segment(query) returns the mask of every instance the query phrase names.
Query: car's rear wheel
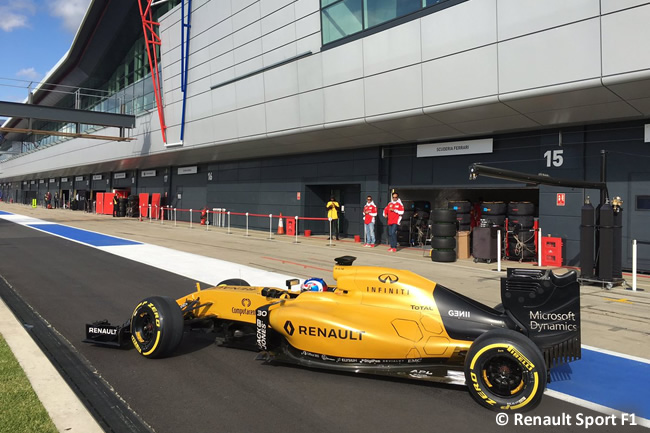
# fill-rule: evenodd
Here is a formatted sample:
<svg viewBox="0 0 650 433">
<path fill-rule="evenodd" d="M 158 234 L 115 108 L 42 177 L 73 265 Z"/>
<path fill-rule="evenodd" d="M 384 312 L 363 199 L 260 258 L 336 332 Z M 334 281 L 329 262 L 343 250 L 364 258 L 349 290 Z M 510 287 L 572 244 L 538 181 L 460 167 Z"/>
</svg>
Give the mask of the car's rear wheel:
<svg viewBox="0 0 650 433">
<path fill-rule="evenodd" d="M 147 298 L 138 304 L 132 314 L 130 326 L 132 342 L 137 351 L 143 356 L 150 358 L 161 358 L 169 355 L 176 350 L 180 343 L 183 333 L 183 316 L 179 306 L 173 298 L 157 296 Z"/>
<path fill-rule="evenodd" d="M 547 372 L 542 353 L 528 338 L 517 332 L 510 330 L 493 330 L 487 332 L 476 339 L 470 348 L 465 363 L 465 375 L 470 394 L 481 405 L 495 411 L 511 410 L 526 411 L 534 408 L 540 403 L 547 380 Z"/>
</svg>

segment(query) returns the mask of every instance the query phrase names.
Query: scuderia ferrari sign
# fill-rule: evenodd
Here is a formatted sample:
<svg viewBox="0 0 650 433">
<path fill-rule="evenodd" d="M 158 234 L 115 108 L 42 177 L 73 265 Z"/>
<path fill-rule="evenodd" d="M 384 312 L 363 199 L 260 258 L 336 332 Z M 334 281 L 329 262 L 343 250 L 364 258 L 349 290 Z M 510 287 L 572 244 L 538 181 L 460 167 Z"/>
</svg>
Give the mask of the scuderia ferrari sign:
<svg viewBox="0 0 650 433">
<path fill-rule="evenodd" d="M 576 314 L 571 311 L 564 313 L 550 313 L 541 311 L 529 311 L 529 317 L 530 321 L 529 328 L 531 332 L 558 331 L 577 331 L 578 329 Z"/>
</svg>

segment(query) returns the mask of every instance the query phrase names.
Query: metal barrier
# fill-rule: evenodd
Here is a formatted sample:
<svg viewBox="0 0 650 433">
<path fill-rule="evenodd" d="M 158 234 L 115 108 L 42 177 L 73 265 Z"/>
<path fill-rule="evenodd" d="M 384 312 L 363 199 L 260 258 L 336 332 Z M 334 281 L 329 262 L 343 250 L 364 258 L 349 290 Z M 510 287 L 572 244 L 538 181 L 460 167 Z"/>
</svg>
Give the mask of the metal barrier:
<svg viewBox="0 0 650 433">
<path fill-rule="evenodd" d="M 255 214 L 247 212 L 234 212 L 230 211 L 225 208 L 214 208 L 210 210 L 205 209 L 206 215 L 206 231 L 210 231 L 210 224 L 216 228 L 226 228 L 226 234 L 232 234 L 232 217 L 244 217 L 244 222 L 243 226 L 245 230 L 244 236 L 251 236 L 250 222 L 251 218 L 268 218 L 269 222 L 269 234 L 267 239 L 274 240 L 273 228 L 274 224 L 274 219 L 287 218 L 294 218 L 295 236 L 294 243 L 299 243 L 298 238 L 299 232 L 298 227 L 299 221 L 318 221 L 329 222 L 329 218 L 320 218 L 302 217 L 296 216 L 292 217 L 270 214 Z M 178 226 L 178 219 L 179 213 L 188 212 L 188 227 L 192 230 L 195 221 L 193 215 L 196 211 L 202 214 L 203 210 L 185 209 L 174 208 L 170 206 L 164 206 L 160 208 L 159 217 L 162 226 L 164 224 L 164 220 L 173 221 L 175 227 Z M 149 222 L 152 222 L 152 205 L 148 205 L 148 212 Z M 328 223 L 329 237 L 329 244 L 332 245 L 331 234 L 331 224 Z M 199 220 L 204 219 L 200 217 Z"/>
</svg>

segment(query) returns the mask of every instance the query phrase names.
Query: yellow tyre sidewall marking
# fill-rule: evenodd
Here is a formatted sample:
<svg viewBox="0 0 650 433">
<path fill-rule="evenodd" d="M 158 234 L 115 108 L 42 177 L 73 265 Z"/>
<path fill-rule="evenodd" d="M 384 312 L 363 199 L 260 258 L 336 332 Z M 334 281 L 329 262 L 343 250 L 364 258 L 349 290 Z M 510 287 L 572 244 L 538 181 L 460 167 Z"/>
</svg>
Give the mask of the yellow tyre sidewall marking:
<svg viewBox="0 0 650 433">
<path fill-rule="evenodd" d="M 484 347 L 475 354 L 470 364 L 470 371 L 473 371 L 476 363 L 479 357 L 485 352 L 491 349 L 497 349 L 501 348 L 503 349 L 521 364 L 521 362 L 508 351 L 509 346 L 514 348 L 518 351 L 516 352 L 520 352 L 517 348 L 510 344 L 504 343 L 495 343 Z M 533 397 L 536 393 L 538 386 L 539 380 L 538 373 L 536 370 L 533 374 L 534 382 L 533 388 L 527 399 L 521 403 L 515 406 L 502 406 L 501 409 L 508 409 L 512 410 L 520 408 L 526 405 Z"/>
</svg>

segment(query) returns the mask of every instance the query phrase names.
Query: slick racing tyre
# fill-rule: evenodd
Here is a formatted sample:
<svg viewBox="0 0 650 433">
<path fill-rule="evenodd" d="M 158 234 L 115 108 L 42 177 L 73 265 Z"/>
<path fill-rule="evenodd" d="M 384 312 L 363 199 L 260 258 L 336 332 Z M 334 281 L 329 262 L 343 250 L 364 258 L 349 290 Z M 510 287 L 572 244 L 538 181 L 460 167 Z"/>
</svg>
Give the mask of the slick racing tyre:
<svg viewBox="0 0 650 433">
<path fill-rule="evenodd" d="M 235 279 L 228 279 L 220 282 L 217 286 L 250 286 L 250 284 L 246 281 L 242 279 L 238 279 L 234 278 Z"/>
<path fill-rule="evenodd" d="M 160 358 L 170 355 L 179 346 L 183 333 L 183 315 L 176 301 L 169 297 L 156 296 L 147 298 L 140 302 L 133 311 L 130 323 L 131 338 L 134 346 L 141 355 L 148 358 Z"/>
<path fill-rule="evenodd" d="M 456 235 L 457 227 L 455 223 L 432 223 L 432 233 L 434 237 L 452 237 Z"/>
<path fill-rule="evenodd" d="M 453 209 L 433 209 L 430 213 L 430 218 L 433 223 L 452 223 L 456 222 L 456 218 L 457 212 Z"/>
<path fill-rule="evenodd" d="M 465 376 L 470 394 L 481 405 L 495 411 L 513 410 L 520 411 L 526 411 L 534 408 L 540 403 L 547 380 L 547 372 L 542 353 L 528 338 L 521 334 L 511 330 L 500 329 L 486 332 L 477 338 L 473 343 L 467 355 L 465 363 Z"/>
<path fill-rule="evenodd" d="M 431 247 L 434 249 L 456 249 L 456 237 L 434 237 L 431 241 Z"/>
</svg>

